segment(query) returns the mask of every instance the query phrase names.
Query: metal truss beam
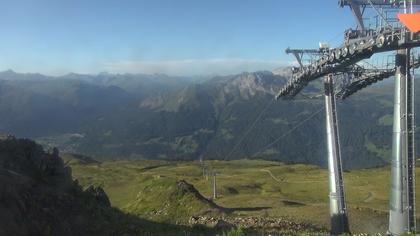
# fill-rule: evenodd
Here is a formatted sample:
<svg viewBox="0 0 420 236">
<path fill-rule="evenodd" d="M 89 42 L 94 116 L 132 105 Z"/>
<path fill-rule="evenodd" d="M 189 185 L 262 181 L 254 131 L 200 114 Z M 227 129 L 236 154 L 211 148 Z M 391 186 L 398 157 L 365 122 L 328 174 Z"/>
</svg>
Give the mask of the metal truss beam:
<svg viewBox="0 0 420 236">
<path fill-rule="evenodd" d="M 396 72 L 396 68 L 395 67 L 391 69 L 381 69 L 365 71 L 359 74 L 358 76 L 356 75 L 354 79 L 347 84 L 344 84 L 341 89 L 336 94 L 337 98 L 345 99 L 350 96 L 359 91 L 373 84 L 388 78 L 394 76 Z M 410 68 L 420 68 L 420 57 L 411 62 Z"/>
<path fill-rule="evenodd" d="M 303 68 L 303 61 L 302 61 L 305 54 L 314 55 L 322 55 L 325 51 L 321 49 L 292 49 L 288 48 L 285 50 L 286 54 L 293 54 L 301 68 L 302 66 Z"/>
<path fill-rule="evenodd" d="M 368 37 L 359 39 L 347 45 L 346 44 L 338 48 L 332 49 L 326 54 L 320 57 L 312 63 L 297 70 L 288 82 L 280 91 L 276 97 L 277 99 L 281 97 L 286 98 L 292 98 L 304 88 L 309 82 L 321 77 L 331 74 L 342 72 L 348 67 L 364 59 L 370 58 L 373 54 L 378 53 L 392 51 L 420 46 L 420 34 L 416 34 L 412 39 L 407 40 L 407 33 L 405 30 L 397 29 L 385 30 L 381 33 L 376 33 L 375 35 Z"/>
<path fill-rule="evenodd" d="M 339 3 L 339 5 L 340 7 L 349 6 L 352 4 L 358 5 L 361 6 L 382 6 L 397 7 L 401 5 L 403 1 L 399 0 L 340 0 Z M 413 5 L 420 5 L 420 0 L 411 0 L 413 3 Z"/>
</svg>

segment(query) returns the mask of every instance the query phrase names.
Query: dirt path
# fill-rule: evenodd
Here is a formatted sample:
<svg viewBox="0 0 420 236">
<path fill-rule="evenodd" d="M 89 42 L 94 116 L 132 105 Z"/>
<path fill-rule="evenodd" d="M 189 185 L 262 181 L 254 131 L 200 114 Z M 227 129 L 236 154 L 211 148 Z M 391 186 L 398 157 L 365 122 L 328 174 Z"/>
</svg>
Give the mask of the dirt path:
<svg viewBox="0 0 420 236">
<path fill-rule="evenodd" d="M 270 170 L 265 169 L 261 169 L 261 171 L 266 172 L 276 181 L 278 182 L 282 182 L 283 181 L 279 179 L 274 176 Z"/>
<path fill-rule="evenodd" d="M 278 182 L 280 182 L 285 183 L 283 182 L 292 183 L 321 183 L 326 181 L 318 180 L 307 180 L 297 181 L 285 180 L 285 178 L 282 178 L 280 179 L 274 176 L 270 170 L 266 169 L 260 169 L 260 171 L 266 172 L 270 175 L 272 179 Z"/>
<path fill-rule="evenodd" d="M 373 200 L 374 198 L 374 193 L 373 192 L 369 192 L 367 197 L 362 201 L 365 202 L 369 202 Z"/>
</svg>

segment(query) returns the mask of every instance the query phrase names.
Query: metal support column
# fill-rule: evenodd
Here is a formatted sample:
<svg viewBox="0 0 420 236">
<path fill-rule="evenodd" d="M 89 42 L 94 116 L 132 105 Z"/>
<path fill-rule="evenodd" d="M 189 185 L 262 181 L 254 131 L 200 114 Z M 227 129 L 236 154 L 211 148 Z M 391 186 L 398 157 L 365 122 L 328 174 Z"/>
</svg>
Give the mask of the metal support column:
<svg viewBox="0 0 420 236">
<path fill-rule="evenodd" d="M 345 200 L 343 180 L 341 158 L 337 118 L 336 103 L 334 91 L 334 83 L 332 75 L 328 75 L 325 79 L 325 97 L 326 119 L 327 142 L 328 148 L 328 159 L 329 175 L 330 205 L 331 227 L 331 235 L 339 235 L 343 233 L 350 233 Z"/>
<path fill-rule="evenodd" d="M 389 234 L 398 235 L 410 232 L 415 232 L 416 228 L 415 221 L 415 192 L 414 187 L 415 155 L 414 134 L 415 130 L 414 113 L 414 85 L 412 76 L 410 76 L 410 50 L 397 50 L 396 61 L 395 91 L 394 104 L 393 144 L 392 149 L 391 172 L 390 212 L 389 217 Z"/>
<path fill-rule="evenodd" d="M 216 178 L 216 172 L 213 172 L 213 199 L 216 199 L 217 197 L 217 193 Z"/>
</svg>

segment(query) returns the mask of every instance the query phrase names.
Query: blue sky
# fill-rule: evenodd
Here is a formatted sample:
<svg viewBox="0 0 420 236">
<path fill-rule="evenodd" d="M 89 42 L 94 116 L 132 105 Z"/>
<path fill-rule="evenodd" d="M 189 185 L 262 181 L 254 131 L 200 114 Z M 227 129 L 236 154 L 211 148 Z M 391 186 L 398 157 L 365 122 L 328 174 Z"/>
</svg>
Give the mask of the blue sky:
<svg viewBox="0 0 420 236">
<path fill-rule="evenodd" d="M 269 0 L 90 0 L 0 0 L 1 5 L 0 24 L 0 70 L 12 69 L 21 72 L 35 72 L 57 75 L 71 72 L 82 73 L 97 73 L 106 71 L 113 73 L 163 73 L 181 75 L 210 74 L 224 74 L 272 68 L 290 63 L 294 59 L 283 52 L 286 47 L 317 47 L 319 41 L 327 41 L 334 45 L 342 41 L 343 30 L 355 24 L 349 10 L 339 8 L 336 0 L 303 0 L 299 1 Z"/>
</svg>

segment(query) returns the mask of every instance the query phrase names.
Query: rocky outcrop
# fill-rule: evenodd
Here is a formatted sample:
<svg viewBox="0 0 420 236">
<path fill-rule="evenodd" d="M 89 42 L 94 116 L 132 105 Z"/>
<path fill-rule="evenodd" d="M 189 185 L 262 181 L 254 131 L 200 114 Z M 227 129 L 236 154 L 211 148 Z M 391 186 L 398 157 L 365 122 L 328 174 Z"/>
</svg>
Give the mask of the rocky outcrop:
<svg viewBox="0 0 420 236">
<path fill-rule="evenodd" d="M 124 207 L 124 211 L 137 216 L 160 222 L 166 222 L 174 224 L 187 224 L 189 216 L 195 215 L 212 214 L 217 214 L 224 213 L 224 208 L 219 206 L 209 199 L 205 197 L 191 184 L 183 180 L 178 180 L 162 176 L 160 176 L 150 181 L 140 189 L 135 200 L 131 202 Z"/>
<path fill-rule="evenodd" d="M 102 187 L 91 186 L 84 190 L 77 182 L 72 180 L 71 169 L 65 166 L 59 155 L 58 149 L 52 149 L 45 153 L 41 146 L 28 139 L 17 139 L 12 136 L 7 136 L 0 141 L 0 235 L 27 236 L 42 236 L 105 235 L 199 235 L 214 235 L 214 232 L 205 228 L 195 229 L 184 227 L 151 222 L 124 213 L 117 209 L 112 208 L 108 197 Z"/>
<path fill-rule="evenodd" d="M 13 172 L 38 180 L 46 181 L 50 183 L 54 183 L 66 185 L 72 183 L 71 170 L 69 167 L 65 167 L 57 149 L 53 149 L 50 153 L 45 153 L 40 145 L 37 145 L 34 141 L 27 139 L 17 139 L 12 136 L 0 140 L 0 167 Z"/>
<path fill-rule="evenodd" d="M 110 201 L 104 190 L 101 187 L 97 186 L 90 186 L 84 191 L 88 193 L 89 193 L 96 199 L 98 203 L 102 204 L 104 206 L 110 207 L 111 205 Z"/>
<path fill-rule="evenodd" d="M 212 208 L 220 210 L 221 210 L 225 209 L 217 205 L 212 201 L 206 198 L 191 184 L 190 184 L 184 180 L 181 180 L 177 182 L 178 189 L 184 194 L 192 194 L 196 200 L 208 205 Z"/>
</svg>

